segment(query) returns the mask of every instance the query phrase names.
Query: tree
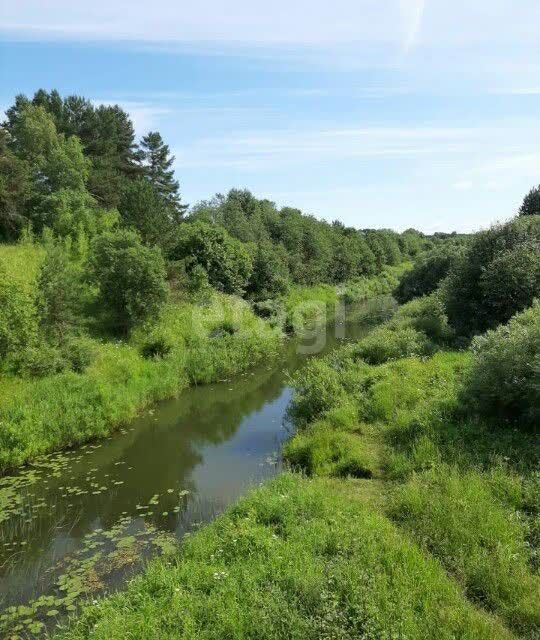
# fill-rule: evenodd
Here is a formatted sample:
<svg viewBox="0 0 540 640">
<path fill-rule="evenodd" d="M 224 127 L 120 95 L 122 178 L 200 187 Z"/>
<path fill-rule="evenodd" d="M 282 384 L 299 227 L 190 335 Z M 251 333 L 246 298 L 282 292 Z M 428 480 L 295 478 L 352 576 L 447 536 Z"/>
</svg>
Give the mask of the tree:
<svg viewBox="0 0 540 640">
<path fill-rule="evenodd" d="M 172 168 L 175 158 L 171 156 L 169 146 L 165 144 L 159 132 L 150 132 L 141 140 L 141 160 L 143 164 L 144 175 L 149 181 L 159 196 L 167 203 L 177 219 L 180 219 L 187 206 L 181 204 L 181 200 L 178 181 L 174 177 L 174 171 Z"/>
<path fill-rule="evenodd" d="M 420 256 L 415 263 L 412 269 L 403 274 L 393 296 L 402 304 L 407 302 L 416 297 L 420 297 L 431 293 L 435 290 L 451 270 L 463 253 L 463 248 L 456 244 L 443 244 Z"/>
<path fill-rule="evenodd" d="M 19 122 L 28 107 L 38 108 L 45 112 L 58 133 L 66 137 L 77 136 L 81 141 L 85 155 L 91 162 L 89 167 L 88 188 L 100 204 L 106 208 L 117 207 L 123 181 L 141 174 L 140 159 L 140 152 L 136 144 L 133 124 L 127 113 L 119 105 L 102 105 L 95 107 L 87 100 L 79 96 L 69 96 L 63 99 L 56 90 L 49 92 L 39 89 L 31 100 L 23 95 L 17 95 L 14 104 L 6 112 L 7 118 L 5 126 L 11 137 L 15 138 Z"/>
<path fill-rule="evenodd" d="M 17 238 L 21 230 L 28 222 L 27 209 L 33 191 L 30 170 L 27 162 L 18 158 L 8 147 L 8 132 L 0 127 L 0 240 L 13 240 Z"/>
<path fill-rule="evenodd" d="M 449 322 L 458 335 L 470 337 L 508 321 L 512 315 L 529 306 L 539 293 L 538 264 L 540 253 L 540 216 L 524 216 L 515 219 L 504 225 L 496 225 L 488 230 L 477 233 L 469 243 L 442 286 L 444 300 Z"/>
<path fill-rule="evenodd" d="M 137 233 L 123 229 L 113 232 L 107 232 L 96 237 L 93 242 L 90 258 L 90 275 L 99 288 L 99 300 L 114 329 L 126 333 L 138 323 L 149 317 L 158 313 L 167 296 L 168 291 L 165 266 L 161 251 L 156 247 L 143 246 Z"/>
<path fill-rule="evenodd" d="M 78 324 L 81 311 L 81 305 L 84 297 L 82 287 L 81 271 L 78 265 L 70 260 L 67 252 L 60 243 L 55 243 L 48 247 L 47 254 L 42 264 L 38 278 L 38 285 L 37 304 L 41 328 L 47 337 L 61 342 L 70 331 Z"/>
<path fill-rule="evenodd" d="M 529 192 L 525 197 L 519 210 L 519 216 L 536 215 L 540 215 L 540 184 L 536 187 L 532 188 Z"/>
<path fill-rule="evenodd" d="M 178 224 L 176 218 L 173 214 L 171 208 L 156 190 L 152 183 L 145 179 L 141 178 L 135 180 L 125 181 L 118 208 L 124 224 L 138 231 L 146 244 L 161 246 L 163 253 L 167 256 L 176 243 L 176 235 Z"/>
<path fill-rule="evenodd" d="M 252 260 L 250 254 L 242 243 L 231 236 L 221 227 L 201 222 L 180 224 L 177 245 L 171 253 L 172 258 L 184 261 L 188 275 L 198 265 L 204 268 L 208 276 L 210 284 L 219 290 L 228 293 L 242 294 L 245 290 L 252 270 Z"/>
<path fill-rule="evenodd" d="M 267 241 L 268 242 L 260 242 L 257 246 L 253 261 L 253 268 L 247 288 L 247 294 L 257 300 L 263 300 L 281 295 L 285 293 L 289 286 L 289 274 L 287 266 L 287 257 L 285 249 L 282 245 L 275 245 Z"/>
</svg>

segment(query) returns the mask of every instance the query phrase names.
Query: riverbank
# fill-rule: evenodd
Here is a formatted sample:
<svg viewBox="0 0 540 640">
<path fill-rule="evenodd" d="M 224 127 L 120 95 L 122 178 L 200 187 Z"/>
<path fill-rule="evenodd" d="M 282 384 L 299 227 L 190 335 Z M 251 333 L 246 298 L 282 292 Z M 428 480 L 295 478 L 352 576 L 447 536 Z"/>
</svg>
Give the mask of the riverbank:
<svg viewBox="0 0 540 640">
<path fill-rule="evenodd" d="M 282 333 L 254 315 L 247 303 L 237 298 L 214 293 L 203 305 L 188 302 L 167 305 L 157 323 L 137 330 L 128 342 L 88 340 L 93 360 L 82 373 L 68 372 L 36 379 L 4 376 L 0 379 L 0 472 L 24 463 L 41 454 L 102 437 L 134 418 L 140 410 L 152 403 L 175 395 L 190 385 L 206 383 L 230 376 L 275 356 L 281 347 Z"/>
<path fill-rule="evenodd" d="M 313 359 L 297 378 L 292 414 L 299 431 L 286 445 L 284 455 L 298 473 L 287 473 L 241 500 L 222 517 L 190 538 L 174 556 L 154 562 L 122 592 L 91 605 L 58 636 L 63 640 L 139 638 L 247 638 L 290 639 L 407 637 L 416 640 L 454 638 L 536 638 L 540 627 L 538 557 L 540 498 L 537 465 L 540 450 L 529 432 L 474 416 L 462 408 L 464 388 L 473 365 L 473 354 L 448 350 L 445 324 L 433 313 L 437 300 L 427 299 L 403 306 L 391 321 L 354 345 L 349 345 L 323 359 Z"/>
</svg>

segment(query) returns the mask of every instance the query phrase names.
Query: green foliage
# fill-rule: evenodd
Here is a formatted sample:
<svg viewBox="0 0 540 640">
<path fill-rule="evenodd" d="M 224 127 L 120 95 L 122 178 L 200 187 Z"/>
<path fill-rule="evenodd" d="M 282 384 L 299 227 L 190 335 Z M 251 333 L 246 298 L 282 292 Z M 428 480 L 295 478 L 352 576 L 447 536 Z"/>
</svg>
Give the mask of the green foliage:
<svg viewBox="0 0 540 640">
<path fill-rule="evenodd" d="M 176 222 L 180 219 L 187 206 L 180 204 L 179 182 L 174 178 L 174 172 L 172 168 L 175 158 L 171 156 L 169 146 L 165 144 L 159 132 L 150 132 L 141 139 L 141 157 L 145 177 L 168 208 L 171 215 Z"/>
<path fill-rule="evenodd" d="M 82 275 L 80 267 L 70 259 L 65 248 L 60 243 L 53 243 L 48 249 L 37 280 L 37 301 L 40 324 L 45 334 L 49 337 L 60 341 L 81 322 L 81 307 L 85 298 L 83 290 Z"/>
<path fill-rule="evenodd" d="M 518 218 L 504 225 L 496 226 L 475 235 L 443 285 L 444 300 L 449 322 L 459 335 L 471 336 L 508 321 L 512 315 L 530 305 L 540 290 L 540 216 L 529 215 Z"/>
<path fill-rule="evenodd" d="M 156 245 L 161 247 L 166 256 L 174 246 L 177 230 L 177 223 L 171 207 L 155 188 L 151 182 L 143 178 L 124 182 L 119 208 L 123 224 L 138 231 L 144 242 L 150 245 Z"/>
<path fill-rule="evenodd" d="M 68 364 L 69 368 L 76 373 L 83 373 L 94 361 L 97 356 L 99 350 L 95 341 L 85 336 L 67 336 L 63 341 L 61 345 L 61 351 L 64 358 Z"/>
<path fill-rule="evenodd" d="M 430 355 L 435 349 L 434 345 L 424 333 L 410 326 L 400 326 L 388 325 L 376 329 L 363 339 L 355 349 L 355 355 L 370 364 L 375 365 L 405 357 Z"/>
<path fill-rule="evenodd" d="M 64 371 L 68 368 L 68 364 L 59 347 L 40 339 L 27 344 L 23 346 L 13 355 L 11 369 L 21 376 L 37 378 L 43 378 L 47 376 L 53 376 Z"/>
<path fill-rule="evenodd" d="M 389 511 L 392 518 L 413 534 L 415 538 L 463 583 L 470 599 L 498 612 L 508 623 L 524 632 L 540 627 L 540 612 L 538 608 L 539 579 L 532 574 L 528 565 L 529 551 L 523 526 L 515 509 L 501 502 L 482 475 L 473 471 L 465 472 L 442 465 L 438 469 L 413 478 L 396 492 Z"/>
<path fill-rule="evenodd" d="M 332 428 L 325 420 L 313 424 L 308 428 L 286 443 L 283 450 L 284 457 L 293 468 L 297 468 L 310 475 L 337 477 L 371 478 L 373 474 L 373 460 L 366 448 L 365 442 L 353 433 Z"/>
<path fill-rule="evenodd" d="M 36 211 L 39 221 L 39 226 L 49 227 L 55 234 L 61 237 L 74 236 L 83 233 L 90 237 L 111 229 L 118 223 L 118 212 L 114 210 L 107 210 L 97 207 L 96 202 L 86 190 L 60 189 L 42 198 Z"/>
<path fill-rule="evenodd" d="M 184 260 L 188 274 L 197 266 L 203 267 L 208 276 L 210 284 L 220 291 L 227 293 L 242 293 L 246 288 L 252 269 L 252 263 L 251 256 L 242 243 L 230 236 L 223 228 L 200 222 L 182 224 L 179 228 L 177 242 L 172 254 L 175 260 Z"/>
<path fill-rule="evenodd" d="M 538 216 L 540 215 L 540 185 L 536 186 L 538 187 L 533 187 L 524 198 L 519 210 L 519 216 L 535 215 Z"/>
<path fill-rule="evenodd" d="M 24 226 L 28 223 L 27 208 L 32 195 L 33 188 L 29 166 L 27 162 L 17 157 L 8 146 L 9 138 L 7 132 L 0 127 L 0 239 L 5 241 L 16 239 Z"/>
<path fill-rule="evenodd" d="M 423 333 L 431 340 L 440 346 L 446 344 L 453 338 L 453 332 L 449 326 L 442 297 L 439 292 L 433 294 L 412 300 L 406 304 L 399 307 L 392 320 L 389 325 L 397 328 L 401 327 L 410 326 L 416 330 Z"/>
<path fill-rule="evenodd" d="M 177 558 L 152 562 L 145 574 L 131 582 L 125 591 L 85 608 L 83 615 L 58 636 L 64 640 L 89 638 L 115 640 L 131 637 L 166 640 L 234 638 L 256 638 L 260 640 L 318 640 L 322 638 L 379 638 L 402 637 L 412 640 L 509 640 L 512 636 L 497 620 L 471 606 L 436 561 L 425 556 L 386 519 L 363 505 L 352 490 L 350 494 L 323 480 L 307 480 L 287 473 L 240 501 L 222 517 L 186 540 Z"/>
<path fill-rule="evenodd" d="M 517 315 L 507 324 L 474 339 L 472 349 L 474 355 L 473 364 L 464 391 L 464 402 L 483 416 L 509 420 L 519 425 L 533 428 L 538 425 L 540 418 L 540 305 L 538 300 L 531 308 Z"/>
<path fill-rule="evenodd" d="M 533 638 L 540 624 L 537 603 L 540 582 L 535 570 L 538 548 L 539 484 L 534 471 L 538 458 L 538 448 L 527 433 L 498 428 L 492 423 L 471 423 L 464 418 L 461 406 L 463 384 L 467 388 L 474 367 L 498 375 L 495 360 L 479 364 L 476 355 L 471 365 L 470 354 L 441 352 L 428 359 L 407 358 L 376 366 L 359 367 L 353 358 L 356 347 L 346 346 L 332 356 L 306 380 L 300 376 L 295 382 L 294 404 L 302 409 L 297 432 L 285 446 L 284 455 L 289 462 L 312 475 L 343 476 L 348 456 L 357 457 L 359 468 L 388 481 L 376 503 L 431 557 L 436 558 L 463 589 L 467 598 L 477 606 L 495 614 L 522 637 Z M 317 392 L 328 380 L 330 362 L 334 389 L 324 404 L 316 404 Z M 373 500 L 370 488 L 355 485 L 354 489 Z M 527 361 L 527 354 L 517 345 L 515 359 Z M 523 321 L 523 326 L 530 327 L 539 321 L 537 316 Z M 511 342 L 506 345 L 508 355 L 515 350 Z M 538 400 L 533 397 L 529 406 L 538 406 Z M 505 355 L 501 354 L 503 372 Z"/>
<path fill-rule="evenodd" d="M 99 299 L 103 309 L 107 312 L 112 326 L 123 331 L 127 331 L 143 320 L 158 313 L 167 296 L 166 272 L 164 262 L 159 249 L 142 246 L 138 234 L 125 230 L 105 233 L 94 239 L 90 259 L 91 275 L 99 288 Z"/>
<path fill-rule="evenodd" d="M 413 268 L 403 274 L 394 294 L 399 303 L 404 303 L 415 298 L 430 294 L 435 290 L 450 271 L 463 252 L 462 245 L 448 243 L 433 249 L 420 256 L 415 262 Z"/>
<path fill-rule="evenodd" d="M 6 127 L 10 135 L 15 138 L 23 114 L 29 107 L 41 109 L 47 114 L 58 132 L 66 137 L 75 136 L 80 139 L 86 156 L 90 161 L 88 181 L 89 191 L 105 209 L 117 207 L 123 181 L 140 173 L 139 154 L 136 145 L 133 125 L 128 115 L 117 105 L 102 105 L 95 107 L 87 100 L 79 96 L 69 96 L 63 99 L 56 90 L 49 92 L 39 89 L 31 100 L 22 95 L 17 96 L 14 104 L 7 111 L 7 122 Z M 45 139 L 38 142 L 38 147 Z"/>
<path fill-rule="evenodd" d="M 287 257 L 285 249 L 282 245 L 274 245 L 269 242 L 262 242 L 257 245 L 253 259 L 253 269 L 247 287 L 247 294 L 251 297 L 257 300 L 261 300 L 277 297 L 286 293 L 289 286 L 289 275 L 287 265 Z"/>
<path fill-rule="evenodd" d="M 336 283 L 359 277 L 377 274 L 387 265 L 396 265 L 403 257 L 414 254 L 415 248 L 406 249 L 406 241 L 402 254 L 399 235 L 389 230 L 359 231 L 336 222 L 331 224 L 318 220 L 311 216 L 303 215 L 301 211 L 286 206 L 278 210 L 273 202 L 256 199 L 250 192 L 232 189 L 226 196 L 219 195 L 210 201 L 200 203 L 193 208 L 190 218 L 194 220 L 222 226 L 234 237 L 245 243 L 272 243 L 283 258 L 292 280 L 295 284 L 312 286 L 318 283 Z M 419 234 L 409 229 L 407 238 L 418 238 Z"/>
<path fill-rule="evenodd" d="M 16 279 L 9 274 L 0 262 L 0 364 L 5 367 L 8 360 L 16 355 L 25 347 L 34 343 L 37 335 L 37 316 L 34 296 L 28 289 L 20 286 Z"/>
</svg>

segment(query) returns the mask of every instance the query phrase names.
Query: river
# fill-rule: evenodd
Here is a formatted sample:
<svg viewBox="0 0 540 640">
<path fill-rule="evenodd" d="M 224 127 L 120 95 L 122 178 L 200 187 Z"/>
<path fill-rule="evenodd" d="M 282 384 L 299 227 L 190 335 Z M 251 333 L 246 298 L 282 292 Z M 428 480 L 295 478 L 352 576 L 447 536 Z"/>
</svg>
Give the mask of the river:
<svg viewBox="0 0 540 640">
<path fill-rule="evenodd" d="M 157 404 L 123 429 L 104 440 L 39 459 L 16 474 L 0 479 L 0 550 L 0 632 L 38 635 L 75 608 L 80 599 L 120 587 L 130 575 L 140 570 L 147 558 L 174 548 L 176 541 L 214 518 L 245 491 L 275 474 L 280 469 L 280 443 L 288 436 L 287 409 L 291 398 L 290 377 L 308 358 L 329 352 L 342 341 L 359 338 L 387 314 L 392 304 L 387 297 L 357 305 L 346 312 L 345 321 L 332 322 L 309 340 L 319 348 L 312 350 L 298 340 L 289 340 L 279 359 L 229 380 L 187 390 L 174 399 Z"/>
</svg>

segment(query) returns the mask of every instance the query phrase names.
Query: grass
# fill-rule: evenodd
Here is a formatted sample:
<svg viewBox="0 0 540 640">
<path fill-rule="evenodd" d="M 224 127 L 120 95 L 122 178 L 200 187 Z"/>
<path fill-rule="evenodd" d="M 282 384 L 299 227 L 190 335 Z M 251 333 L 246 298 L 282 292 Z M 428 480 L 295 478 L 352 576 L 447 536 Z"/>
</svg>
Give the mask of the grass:
<svg viewBox="0 0 540 640">
<path fill-rule="evenodd" d="M 191 384 L 205 383 L 226 377 L 274 355 L 281 345 L 281 332 L 255 317 L 246 303 L 236 298 L 216 294 L 206 306 L 187 303 L 169 305 L 158 319 L 137 331 L 128 342 L 95 342 L 95 358 L 83 373 L 67 372 L 39 379 L 24 379 L 5 376 L 0 378 L 0 396 L 3 400 L 0 410 L 0 472 L 22 464 L 38 455 L 106 435 L 117 427 L 133 418 L 143 407 L 164 398 L 173 396 Z M 145 344 L 163 339 L 170 348 L 164 357 L 143 358 Z M 212 337 L 224 323 L 234 323 L 235 330 Z"/>
<path fill-rule="evenodd" d="M 494 617 L 473 607 L 437 561 L 427 556 L 383 515 L 377 513 L 356 497 L 354 484 L 323 479 L 311 480 L 292 474 L 285 474 L 241 500 L 222 517 L 187 540 L 176 557 L 151 562 L 145 574 L 133 580 L 125 591 L 86 607 L 81 616 L 57 636 L 63 640 L 188 639 L 318 640 L 323 639 L 384 638 L 490 640 L 513 638 L 512 634 Z"/>
<path fill-rule="evenodd" d="M 311 364 L 309 372 L 296 381 L 297 392 L 293 412 L 302 428 L 285 446 L 284 456 L 296 467 L 313 476 L 345 476 L 350 458 L 357 459 L 363 470 L 370 470 L 362 476 L 382 479 L 380 510 L 429 556 L 440 562 L 471 603 L 496 616 L 522 638 L 536 638 L 540 630 L 540 577 L 538 573 L 540 490 L 537 468 L 540 448 L 529 432 L 471 419 L 460 411 L 460 390 L 471 364 L 471 353 L 440 352 L 429 358 L 403 358 L 372 367 L 354 360 L 363 350 L 357 347 L 344 349 L 325 361 Z M 341 423 L 332 417 L 346 406 Z M 324 393 L 331 378 L 332 393 Z M 351 476 L 363 477 L 351 466 Z"/>
</svg>

